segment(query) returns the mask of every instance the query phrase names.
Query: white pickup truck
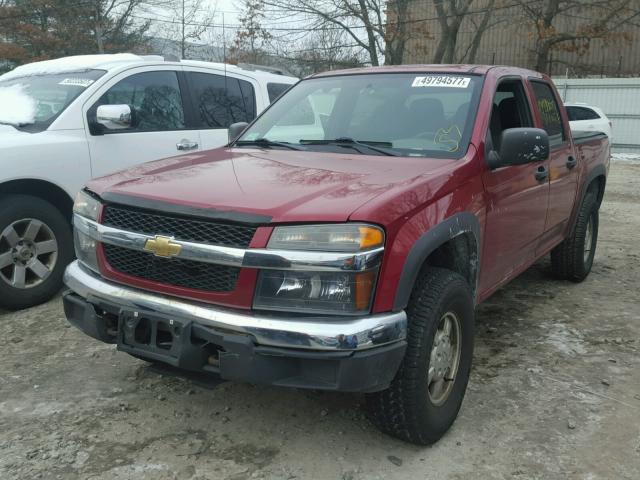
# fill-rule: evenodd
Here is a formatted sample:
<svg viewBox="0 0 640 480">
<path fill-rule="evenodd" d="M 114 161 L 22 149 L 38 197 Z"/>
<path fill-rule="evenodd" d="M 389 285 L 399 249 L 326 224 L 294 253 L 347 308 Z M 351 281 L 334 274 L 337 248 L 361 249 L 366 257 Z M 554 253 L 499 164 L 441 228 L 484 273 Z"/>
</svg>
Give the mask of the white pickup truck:
<svg viewBox="0 0 640 480">
<path fill-rule="evenodd" d="M 256 69 L 194 61 L 165 61 L 163 57 L 116 54 L 71 57 L 26 65 L 0 76 L 0 308 L 19 309 L 46 301 L 60 289 L 64 267 L 74 258 L 71 222 L 73 198 L 88 180 L 145 162 L 179 154 L 211 149 L 228 143 L 228 126 L 237 122 L 249 122 L 298 79 Z"/>
</svg>

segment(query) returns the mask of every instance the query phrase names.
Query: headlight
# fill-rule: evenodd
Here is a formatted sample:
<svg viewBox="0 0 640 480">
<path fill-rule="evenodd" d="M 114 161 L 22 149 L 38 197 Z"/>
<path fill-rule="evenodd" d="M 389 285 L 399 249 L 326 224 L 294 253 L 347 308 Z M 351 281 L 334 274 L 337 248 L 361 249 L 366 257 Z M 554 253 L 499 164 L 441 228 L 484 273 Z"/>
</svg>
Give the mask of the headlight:
<svg viewBox="0 0 640 480">
<path fill-rule="evenodd" d="M 313 271 L 313 267 L 303 270 L 261 270 L 258 279 L 254 304 L 255 309 L 288 311 L 315 314 L 336 314 L 361 315 L 370 312 L 378 271 L 378 265 L 374 268 L 363 271 L 338 270 L 334 271 Z M 275 227 L 268 244 L 267 249 L 346 253 L 356 256 L 369 254 L 372 249 L 384 246 L 384 231 L 379 227 L 363 224 L 324 224 L 322 225 L 289 226 Z"/>
<path fill-rule="evenodd" d="M 96 249 L 98 243 L 90 237 L 74 228 L 74 243 L 76 256 L 80 262 L 89 268 L 97 272 L 99 270 L 98 266 Z M 80 191 L 77 196 L 73 208 L 73 213 L 97 222 L 101 205 L 99 201 L 84 191 Z"/>
<path fill-rule="evenodd" d="M 256 296 L 254 302 L 254 308 L 258 309 L 325 314 L 366 314 L 370 309 L 377 274 L 377 270 L 357 273 L 334 272 L 310 272 L 267 270 L 262 270 L 259 276 Z"/>
<path fill-rule="evenodd" d="M 330 252 L 356 252 L 382 246 L 384 242 L 384 232 L 379 227 L 362 224 L 325 224 L 321 225 L 287 226 L 275 227 L 268 244 L 269 249 L 323 251 Z"/>
<path fill-rule="evenodd" d="M 73 212 L 77 214 L 95 221 L 97 221 L 101 205 L 99 201 L 84 191 L 80 191 L 76 197 L 73 208 Z"/>
</svg>

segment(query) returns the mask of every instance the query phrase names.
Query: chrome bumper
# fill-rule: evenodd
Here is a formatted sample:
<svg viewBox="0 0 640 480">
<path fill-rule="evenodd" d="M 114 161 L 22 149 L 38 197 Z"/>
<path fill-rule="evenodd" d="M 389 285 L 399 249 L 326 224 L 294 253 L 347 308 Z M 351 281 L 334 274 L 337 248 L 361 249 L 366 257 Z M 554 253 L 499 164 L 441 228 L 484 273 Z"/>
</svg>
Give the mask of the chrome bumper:
<svg viewBox="0 0 640 480">
<path fill-rule="evenodd" d="M 393 313 L 378 314 L 365 317 L 310 317 L 257 314 L 235 310 L 225 309 L 202 303 L 197 303 L 178 298 L 151 293 L 107 281 L 74 261 L 67 268 L 64 275 L 64 282 L 70 290 L 92 303 L 107 302 L 128 310 L 154 312 L 194 321 L 208 328 L 252 336 L 257 345 L 301 349 L 335 351 L 359 351 L 400 341 L 406 339 L 407 319 L 405 311 Z"/>
</svg>

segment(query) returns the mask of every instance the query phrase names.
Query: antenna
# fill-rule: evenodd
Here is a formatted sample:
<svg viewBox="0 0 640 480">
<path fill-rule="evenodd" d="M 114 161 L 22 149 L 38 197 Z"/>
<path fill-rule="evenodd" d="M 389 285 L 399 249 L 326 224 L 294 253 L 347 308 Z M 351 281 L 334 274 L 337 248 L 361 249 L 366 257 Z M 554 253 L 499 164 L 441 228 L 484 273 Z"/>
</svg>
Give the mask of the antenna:
<svg viewBox="0 0 640 480">
<path fill-rule="evenodd" d="M 225 16 L 224 12 L 222 12 L 222 16 L 223 42 L 223 61 L 224 67 L 225 85 L 225 89 L 226 87 L 226 66 L 227 62 L 226 51 L 226 41 L 225 20 Z"/>
</svg>

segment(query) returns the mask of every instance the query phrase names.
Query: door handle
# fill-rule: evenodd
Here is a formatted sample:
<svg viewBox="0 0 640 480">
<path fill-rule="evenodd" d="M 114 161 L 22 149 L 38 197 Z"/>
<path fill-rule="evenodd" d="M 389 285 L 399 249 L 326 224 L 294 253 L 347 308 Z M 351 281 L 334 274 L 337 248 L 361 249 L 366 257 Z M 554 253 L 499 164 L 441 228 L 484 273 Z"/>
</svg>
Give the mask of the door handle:
<svg viewBox="0 0 640 480">
<path fill-rule="evenodd" d="M 577 159 L 573 156 L 569 156 L 566 163 L 566 167 L 569 169 L 573 169 L 577 164 Z"/>
<path fill-rule="evenodd" d="M 549 174 L 547 167 L 543 166 L 539 166 L 535 173 L 535 177 L 539 182 L 543 182 L 544 181 L 548 178 Z"/>
<path fill-rule="evenodd" d="M 177 150 L 182 151 L 186 151 L 193 150 L 198 148 L 198 143 L 184 139 L 177 143 L 176 146 Z"/>
</svg>

